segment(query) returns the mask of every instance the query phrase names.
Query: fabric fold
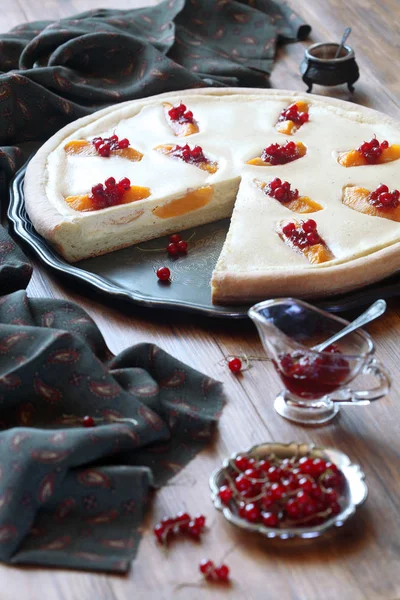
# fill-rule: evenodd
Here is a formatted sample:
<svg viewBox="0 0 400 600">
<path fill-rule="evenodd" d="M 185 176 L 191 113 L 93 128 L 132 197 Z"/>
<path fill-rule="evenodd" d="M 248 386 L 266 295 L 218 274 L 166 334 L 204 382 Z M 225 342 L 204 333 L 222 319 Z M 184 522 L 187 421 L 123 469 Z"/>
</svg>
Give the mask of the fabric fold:
<svg viewBox="0 0 400 600">
<path fill-rule="evenodd" d="M 224 403 L 222 385 L 192 369 L 152 344 L 139 344 L 115 356 L 110 353 L 96 325 L 85 312 L 74 304 L 63 301 L 29 299 L 23 291 L 0 297 L 0 402 L 2 406 L 0 440 L 0 559 L 7 562 L 70 566 L 77 568 L 126 571 L 140 541 L 140 530 L 148 495 L 153 488 L 163 484 L 180 470 L 209 441 Z M 94 419 L 94 427 L 84 427 L 84 416 Z"/>
</svg>

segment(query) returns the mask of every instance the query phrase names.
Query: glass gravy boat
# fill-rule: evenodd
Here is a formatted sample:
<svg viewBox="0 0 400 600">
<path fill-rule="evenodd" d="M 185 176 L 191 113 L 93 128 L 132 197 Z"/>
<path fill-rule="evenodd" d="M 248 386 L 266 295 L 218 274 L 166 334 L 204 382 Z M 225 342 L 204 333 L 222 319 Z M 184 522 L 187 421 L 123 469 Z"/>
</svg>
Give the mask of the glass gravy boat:
<svg viewBox="0 0 400 600">
<path fill-rule="evenodd" d="M 349 334 L 322 352 L 314 351 L 313 347 L 324 341 L 343 328 L 348 322 L 302 301 L 290 298 L 283 298 L 261 302 L 252 307 L 248 314 L 255 324 L 266 352 L 271 359 L 283 383 L 286 388 L 275 398 L 274 408 L 282 416 L 292 421 L 305 424 L 321 424 L 330 420 L 339 412 L 339 404 L 364 405 L 381 398 L 389 392 L 390 378 L 384 367 L 374 356 L 375 346 L 370 336 L 360 329 Z M 360 374 L 373 375 L 377 380 L 377 386 L 368 390 L 353 390 L 348 385 Z"/>
</svg>

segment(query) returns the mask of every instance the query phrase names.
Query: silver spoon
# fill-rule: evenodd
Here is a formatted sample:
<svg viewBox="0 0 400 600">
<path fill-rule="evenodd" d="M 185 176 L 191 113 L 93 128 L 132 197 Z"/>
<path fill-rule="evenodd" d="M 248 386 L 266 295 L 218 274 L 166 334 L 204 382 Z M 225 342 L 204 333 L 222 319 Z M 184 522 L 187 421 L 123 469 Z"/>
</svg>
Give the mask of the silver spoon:
<svg viewBox="0 0 400 600">
<path fill-rule="evenodd" d="M 312 348 L 313 351 L 321 352 L 327 348 L 330 345 L 334 343 L 349 333 L 359 328 L 380 316 L 386 311 L 386 304 L 385 300 L 381 299 L 374 303 L 363 313 L 356 319 L 354 321 L 325 341 Z"/>
<path fill-rule="evenodd" d="M 344 30 L 340 45 L 339 46 L 334 57 L 335 59 L 339 57 L 341 51 L 344 45 L 352 30 L 351 27 L 348 27 Z"/>
</svg>

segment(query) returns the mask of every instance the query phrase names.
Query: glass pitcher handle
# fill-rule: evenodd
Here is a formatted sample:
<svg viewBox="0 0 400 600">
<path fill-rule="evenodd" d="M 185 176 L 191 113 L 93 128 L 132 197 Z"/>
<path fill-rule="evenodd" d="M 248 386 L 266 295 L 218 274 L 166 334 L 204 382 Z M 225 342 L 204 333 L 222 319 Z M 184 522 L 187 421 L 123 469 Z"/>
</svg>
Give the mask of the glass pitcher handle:
<svg viewBox="0 0 400 600">
<path fill-rule="evenodd" d="M 340 405 L 365 405 L 384 397 L 389 392 L 390 386 L 390 378 L 388 373 L 382 363 L 375 358 L 371 358 L 366 364 L 363 369 L 361 374 L 366 374 L 374 376 L 378 381 L 378 385 L 368 390 L 357 390 L 355 391 L 349 388 L 342 389 L 335 397 L 331 396 L 331 400 Z"/>
</svg>

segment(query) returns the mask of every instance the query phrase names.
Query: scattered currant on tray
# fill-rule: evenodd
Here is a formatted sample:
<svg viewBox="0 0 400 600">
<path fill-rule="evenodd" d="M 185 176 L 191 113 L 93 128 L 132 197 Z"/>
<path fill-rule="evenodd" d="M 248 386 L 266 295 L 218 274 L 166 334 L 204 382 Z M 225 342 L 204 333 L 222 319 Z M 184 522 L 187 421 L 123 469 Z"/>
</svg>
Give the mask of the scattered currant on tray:
<svg viewBox="0 0 400 600">
<path fill-rule="evenodd" d="M 206 522 L 206 517 L 203 515 L 198 515 L 193 518 L 186 512 L 180 512 L 174 517 L 165 517 L 154 527 L 153 532 L 158 542 L 165 545 L 171 539 L 175 536 L 183 534 L 187 535 L 196 540 L 199 540 L 204 530 Z"/>
<path fill-rule="evenodd" d="M 174 234 L 170 236 L 169 243 L 166 249 L 170 256 L 176 256 L 186 254 L 188 249 L 188 242 L 184 241 L 179 234 Z"/>
<path fill-rule="evenodd" d="M 343 474 L 334 463 L 319 457 L 308 456 L 281 459 L 272 453 L 261 458 L 257 458 L 246 455 L 239 455 L 231 461 L 226 471 L 225 479 L 219 489 L 218 495 L 222 504 L 228 507 L 241 518 L 249 523 L 258 523 L 274 529 L 320 525 L 341 512 L 341 502 L 344 498 L 345 488 L 345 479 Z"/>
<path fill-rule="evenodd" d="M 171 273 L 169 268 L 164 266 L 165 267 L 160 267 L 156 272 L 157 278 L 161 281 L 167 281 L 170 279 Z"/>
</svg>

